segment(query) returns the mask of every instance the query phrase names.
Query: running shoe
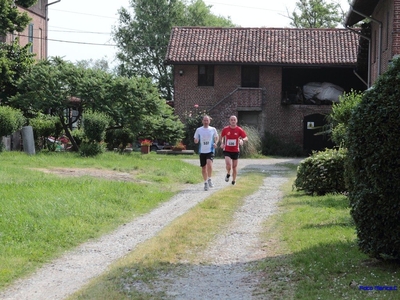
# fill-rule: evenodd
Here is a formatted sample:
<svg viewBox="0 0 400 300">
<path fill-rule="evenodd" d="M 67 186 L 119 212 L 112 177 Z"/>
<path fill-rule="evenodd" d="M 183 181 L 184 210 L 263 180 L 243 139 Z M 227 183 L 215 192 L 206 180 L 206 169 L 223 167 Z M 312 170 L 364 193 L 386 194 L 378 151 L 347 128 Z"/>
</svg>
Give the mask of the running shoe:
<svg viewBox="0 0 400 300">
<path fill-rule="evenodd" d="M 214 185 L 211 179 L 212 178 L 208 179 L 208 185 L 210 188 L 214 187 Z"/>
<path fill-rule="evenodd" d="M 208 184 L 206 181 L 204 184 L 204 190 L 207 191 L 208 191 Z"/>
<path fill-rule="evenodd" d="M 234 181 L 232 181 L 232 185 L 235 185 L 237 183 Z"/>
<path fill-rule="evenodd" d="M 229 180 L 230 174 L 227 174 L 225 178 L 225 181 L 228 182 Z"/>
</svg>

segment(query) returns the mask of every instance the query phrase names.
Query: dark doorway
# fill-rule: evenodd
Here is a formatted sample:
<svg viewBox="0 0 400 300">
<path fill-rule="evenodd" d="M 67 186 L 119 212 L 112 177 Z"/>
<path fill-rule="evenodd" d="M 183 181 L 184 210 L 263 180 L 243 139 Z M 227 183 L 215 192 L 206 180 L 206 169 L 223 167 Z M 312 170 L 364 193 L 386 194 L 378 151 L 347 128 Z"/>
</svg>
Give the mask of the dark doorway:
<svg viewBox="0 0 400 300">
<path fill-rule="evenodd" d="M 324 150 L 327 148 L 333 148 L 334 144 L 330 139 L 330 134 L 317 134 L 324 130 L 323 126 L 327 124 L 325 117 L 325 115 L 319 114 L 312 114 L 304 117 L 303 124 L 303 132 L 304 136 L 303 145 L 304 150 L 310 155 L 313 151 L 319 151 Z"/>
</svg>

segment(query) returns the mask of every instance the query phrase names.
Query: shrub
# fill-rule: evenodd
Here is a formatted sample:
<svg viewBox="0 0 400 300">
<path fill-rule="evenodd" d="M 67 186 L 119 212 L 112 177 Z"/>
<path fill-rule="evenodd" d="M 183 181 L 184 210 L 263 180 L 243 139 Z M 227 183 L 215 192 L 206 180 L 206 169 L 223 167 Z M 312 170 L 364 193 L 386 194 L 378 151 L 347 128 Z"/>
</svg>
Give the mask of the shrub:
<svg viewBox="0 0 400 300">
<path fill-rule="evenodd" d="M 17 131 L 20 130 L 25 123 L 26 120 L 21 111 L 7 106 L 0 106 L 0 152 L 3 150 L 4 146 L 2 142 L 2 137 L 8 135 L 12 134 Z"/>
<path fill-rule="evenodd" d="M 84 115 L 83 123 L 83 127 L 85 135 L 89 142 L 100 142 L 104 139 L 105 133 L 105 131 L 110 122 L 110 120 L 108 116 L 104 114 L 96 112 L 86 112 Z"/>
<path fill-rule="evenodd" d="M 337 150 L 335 149 L 326 149 L 325 151 L 315 152 L 309 157 L 303 160 L 297 168 L 297 175 L 293 186 L 298 190 L 302 190 L 308 194 L 324 195 L 328 193 L 341 193 L 345 192 L 344 167 L 346 150 L 342 149 Z"/>
<path fill-rule="evenodd" d="M 55 143 L 50 144 L 46 142 L 47 137 L 51 136 L 55 138 L 60 137 L 62 130 L 62 125 L 58 117 L 47 115 L 40 113 L 36 117 L 29 120 L 29 125 L 32 126 L 35 139 L 36 150 L 39 151 L 47 146 L 48 146 L 49 150 L 55 151 Z"/>
<path fill-rule="evenodd" d="M 81 129 L 75 129 L 71 131 L 71 134 L 75 141 L 78 146 L 80 146 L 84 140 L 85 138 L 85 132 Z"/>
<path fill-rule="evenodd" d="M 106 130 L 105 141 L 107 144 L 107 149 L 111 151 L 115 148 L 118 148 L 121 153 L 123 152 L 123 151 L 129 143 L 132 143 L 135 138 L 131 130 L 127 128 L 123 128 L 119 129 L 115 129 L 111 130 Z"/>
<path fill-rule="evenodd" d="M 104 148 L 100 143 L 96 143 L 92 142 L 91 143 L 87 142 L 83 142 L 79 148 L 79 154 L 83 157 L 93 157 L 98 155 L 104 152 L 105 149 Z"/>
<path fill-rule="evenodd" d="M 260 135 L 257 130 L 256 128 L 247 126 L 241 126 L 245 131 L 247 135 L 248 139 L 248 141 L 243 143 L 243 146 L 240 147 L 240 156 L 244 158 L 247 157 L 253 157 L 261 153 L 261 140 Z"/>
<path fill-rule="evenodd" d="M 348 143 L 348 158 L 346 162 L 346 176 L 348 180 L 351 213 L 356 225 L 359 248 L 371 257 L 380 258 L 386 257 L 400 259 L 400 187 L 399 183 L 400 173 L 400 161 L 399 157 L 400 139 L 400 77 L 400 59 L 394 59 L 392 65 L 386 73 L 380 76 L 373 87 L 366 91 L 359 105 L 354 109 L 349 122 L 347 139 Z"/>
<path fill-rule="evenodd" d="M 0 137 L 9 135 L 21 129 L 25 122 L 26 121 L 21 111 L 7 106 L 0 106 Z"/>
<path fill-rule="evenodd" d="M 347 147 L 346 136 L 346 132 L 351 115 L 351 114 L 354 109 L 361 101 L 362 97 L 362 93 L 354 91 L 343 94 L 340 98 L 340 102 L 336 103 L 333 103 L 331 112 L 328 116 L 328 121 L 331 128 L 331 137 L 333 142 L 338 146 L 343 147 Z"/>
<path fill-rule="evenodd" d="M 273 156 L 294 157 L 299 157 L 306 156 L 306 154 L 300 145 L 293 143 L 288 143 L 281 140 L 273 134 L 269 132 L 265 132 L 263 137 L 261 146 L 262 154 L 267 156 L 269 155 Z"/>
</svg>

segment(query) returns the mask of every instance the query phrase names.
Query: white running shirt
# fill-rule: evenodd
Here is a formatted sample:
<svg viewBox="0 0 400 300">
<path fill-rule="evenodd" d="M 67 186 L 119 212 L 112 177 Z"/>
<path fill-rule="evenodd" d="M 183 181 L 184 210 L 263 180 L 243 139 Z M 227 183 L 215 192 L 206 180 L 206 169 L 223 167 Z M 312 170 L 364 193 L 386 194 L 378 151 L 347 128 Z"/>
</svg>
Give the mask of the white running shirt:
<svg viewBox="0 0 400 300">
<path fill-rule="evenodd" d="M 218 135 L 217 131 L 215 127 L 209 126 L 206 129 L 204 126 L 197 128 L 194 135 L 194 138 L 199 140 L 199 153 L 207 153 L 214 152 L 214 137 Z"/>
</svg>

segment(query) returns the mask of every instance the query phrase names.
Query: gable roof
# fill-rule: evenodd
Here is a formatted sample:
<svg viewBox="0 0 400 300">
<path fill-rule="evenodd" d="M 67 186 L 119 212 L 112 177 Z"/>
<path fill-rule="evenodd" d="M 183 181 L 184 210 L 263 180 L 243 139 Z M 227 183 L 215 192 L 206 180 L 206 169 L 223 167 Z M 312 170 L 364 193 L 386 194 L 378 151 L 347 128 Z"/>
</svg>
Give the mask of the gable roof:
<svg viewBox="0 0 400 300">
<path fill-rule="evenodd" d="M 335 65 L 340 66 L 356 64 L 359 38 L 355 32 L 344 29 L 309 29 L 287 28 L 223 28 L 201 27 L 173 27 L 165 59 L 165 64 L 253 64 L 276 65 L 308 65 L 312 66 L 323 65 Z"/>
<path fill-rule="evenodd" d="M 365 17 L 359 14 L 360 13 L 364 15 L 367 16 L 371 16 L 375 8 L 379 2 L 381 0 L 353 0 L 351 4 L 350 5 L 350 9 L 347 14 L 345 20 L 345 25 L 350 26 L 351 26 L 355 24 L 364 19 L 365 19 Z"/>
</svg>

